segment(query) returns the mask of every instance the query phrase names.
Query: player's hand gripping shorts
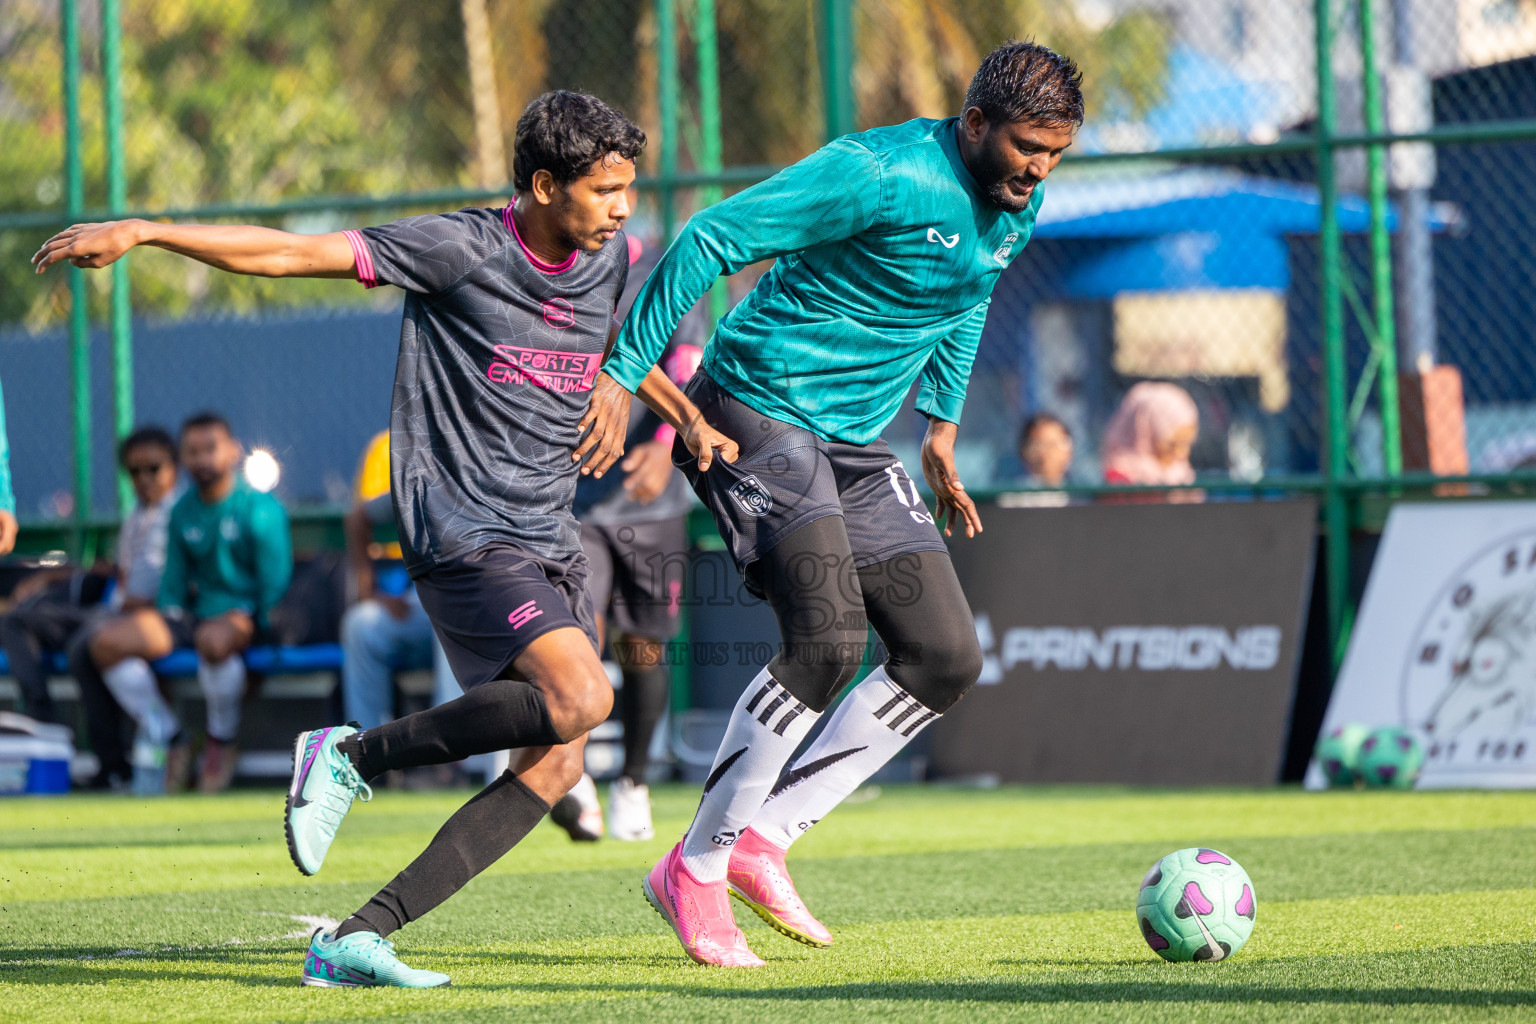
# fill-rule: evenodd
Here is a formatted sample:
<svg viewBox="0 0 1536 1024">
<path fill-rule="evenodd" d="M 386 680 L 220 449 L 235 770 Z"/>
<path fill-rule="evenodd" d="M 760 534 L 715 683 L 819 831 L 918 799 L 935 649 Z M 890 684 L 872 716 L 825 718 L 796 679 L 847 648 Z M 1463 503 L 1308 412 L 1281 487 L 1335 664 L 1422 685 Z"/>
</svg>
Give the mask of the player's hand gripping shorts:
<svg viewBox="0 0 1536 1024">
<path fill-rule="evenodd" d="M 741 452 L 735 464 L 717 458 L 702 474 L 680 437 L 674 443 L 673 462 L 683 471 L 697 495 L 711 511 L 749 590 L 759 590 L 747 568 L 798 528 L 824 516 L 843 516 L 856 568 L 863 568 L 910 552 L 948 550 L 913 480 L 882 438 L 863 446 L 825 440 L 803 428 L 766 417 L 731 396 L 701 370 L 690 381 L 685 391 L 709 424 L 737 442 Z"/>
</svg>

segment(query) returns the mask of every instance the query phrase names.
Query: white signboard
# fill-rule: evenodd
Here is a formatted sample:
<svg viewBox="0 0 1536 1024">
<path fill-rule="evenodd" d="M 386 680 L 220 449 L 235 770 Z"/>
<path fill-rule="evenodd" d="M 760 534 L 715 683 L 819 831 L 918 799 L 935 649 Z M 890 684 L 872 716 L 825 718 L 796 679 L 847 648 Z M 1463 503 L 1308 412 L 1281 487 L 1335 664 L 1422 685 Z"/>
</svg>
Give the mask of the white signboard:
<svg viewBox="0 0 1536 1024">
<path fill-rule="evenodd" d="M 1536 501 L 1398 504 L 1389 516 L 1339 679 L 1328 708 L 1323 730 L 1353 722 L 1372 727 L 1395 724 L 1415 731 L 1427 754 L 1419 787 L 1536 787 Z M 1317 789 L 1325 782 L 1315 762 L 1308 770 L 1307 785 Z"/>
</svg>

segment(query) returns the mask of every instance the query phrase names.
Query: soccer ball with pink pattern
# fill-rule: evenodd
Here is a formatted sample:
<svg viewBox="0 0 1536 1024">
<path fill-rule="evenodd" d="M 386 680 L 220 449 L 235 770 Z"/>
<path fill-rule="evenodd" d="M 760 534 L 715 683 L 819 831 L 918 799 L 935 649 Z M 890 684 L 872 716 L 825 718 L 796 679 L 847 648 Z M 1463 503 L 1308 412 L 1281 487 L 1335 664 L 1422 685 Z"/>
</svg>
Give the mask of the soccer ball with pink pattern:
<svg viewBox="0 0 1536 1024">
<path fill-rule="evenodd" d="M 1252 933 L 1256 916 L 1256 899 L 1251 879 L 1236 861 L 1218 851 L 1204 848 L 1191 848 L 1170 853 L 1154 864 L 1141 882 L 1136 911 L 1139 929 L 1152 950 L 1169 962 L 1222 961 L 1237 953 Z"/>
</svg>

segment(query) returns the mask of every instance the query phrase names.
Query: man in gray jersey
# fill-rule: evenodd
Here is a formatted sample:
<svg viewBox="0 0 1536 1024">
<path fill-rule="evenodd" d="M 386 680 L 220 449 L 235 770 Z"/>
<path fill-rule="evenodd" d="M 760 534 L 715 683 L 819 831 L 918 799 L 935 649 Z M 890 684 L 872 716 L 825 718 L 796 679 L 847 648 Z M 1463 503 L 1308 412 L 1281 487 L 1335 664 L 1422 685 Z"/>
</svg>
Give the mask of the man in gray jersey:
<svg viewBox="0 0 1536 1024">
<path fill-rule="evenodd" d="M 595 97 L 556 91 L 533 100 L 518 122 L 514 164 L 515 202 L 505 208 L 416 217 L 361 230 L 306 237 L 258 227 L 180 226 L 131 221 L 75 226 L 51 238 L 32 259 L 39 271 L 63 259 L 82 267 L 105 267 L 137 243 L 166 248 L 225 270 L 253 275 L 354 278 L 367 287 L 391 283 L 406 291 L 391 422 L 392 494 L 406 565 L 466 695 L 362 733 L 345 726 L 299 735 L 285 823 L 291 857 L 305 874 L 315 874 L 355 796 L 371 797 L 366 780 L 388 770 L 455 761 L 474 754 L 523 747 L 519 762 L 452 816 L 421 856 L 332 933 L 316 930 L 302 976 L 310 985 L 436 987 L 450 981 L 443 973 L 411 969 L 396 959 L 385 936 L 439 904 L 518 843 L 581 776 L 584 737 L 610 710 L 613 694 L 596 652 L 594 619 L 577 523 L 569 511 L 579 473 L 600 477 L 623 452 L 622 432 L 610 429 L 609 417 L 628 419 L 629 407 L 590 412 L 587 399 L 616 328 L 611 317 L 627 276 L 626 196 L 645 137 L 640 129 Z M 734 460 L 736 445 L 709 428 L 659 369 L 638 390 L 708 469 L 715 455 Z"/>
<path fill-rule="evenodd" d="M 665 644 L 679 632 L 682 589 L 688 566 L 687 515 L 694 502 L 683 477 L 672 464 L 672 429 L 649 410 L 633 419 L 626 440 L 629 453 L 622 464 L 624 479 L 584 480 L 578 488 L 575 509 L 582 526 L 582 543 L 592 569 L 589 584 L 614 657 L 622 672 L 619 700 L 624 754 L 622 771 L 610 786 L 608 830 L 615 840 L 644 841 L 654 837 L 647 779 L 651 741 L 668 704 L 671 681 Z M 576 839 L 598 839 L 602 828 L 601 811 L 589 779 L 585 779 L 552 810 L 552 817 Z M 658 363 L 680 387 L 693 376 L 703 352 L 697 344 L 673 344 Z"/>
</svg>

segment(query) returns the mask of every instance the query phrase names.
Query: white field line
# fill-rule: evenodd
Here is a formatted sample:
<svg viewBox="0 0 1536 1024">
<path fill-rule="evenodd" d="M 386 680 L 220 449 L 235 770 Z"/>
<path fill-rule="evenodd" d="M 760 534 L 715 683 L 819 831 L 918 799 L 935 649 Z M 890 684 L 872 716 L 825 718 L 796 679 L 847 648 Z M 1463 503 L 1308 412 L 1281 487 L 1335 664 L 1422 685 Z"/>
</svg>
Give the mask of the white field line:
<svg viewBox="0 0 1536 1024">
<path fill-rule="evenodd" d="M 324 916 L 261 911 L 251 913 L 255 916 L 268 916 L 285 918 L 301 926 L 278 936 L 268 936 L 251 939 L 236 938 L 220 943 L 200 945 L 168 946 L 142 950 L 127 948 L 105 955 L 83 955 L 71 958 L 40 958 L 0 961 L 0 966 L 22 966 L 40 963 L 59 962 L 64 960 L 79 961 L 202 951 L 242 945 L 254 942 L 265 942 L 308 938 L 316 928 L 333 929 L 339 925 L 340 921 Z"/>
</svg>

